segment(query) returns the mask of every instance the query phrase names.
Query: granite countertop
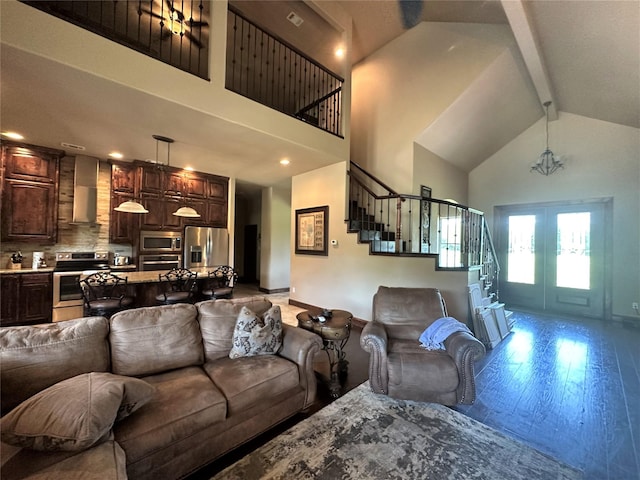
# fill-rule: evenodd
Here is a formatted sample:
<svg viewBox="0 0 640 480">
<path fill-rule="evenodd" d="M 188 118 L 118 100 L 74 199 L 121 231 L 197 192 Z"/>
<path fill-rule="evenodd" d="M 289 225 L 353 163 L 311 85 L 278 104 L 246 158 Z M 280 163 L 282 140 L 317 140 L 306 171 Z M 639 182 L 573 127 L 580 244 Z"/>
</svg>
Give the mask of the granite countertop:
<svg viewBox="0 0 640 480">
<path fill-rule="evenodd" d="M 119 272 L 120 276 L 127 277 L 128 284 L 151 283 L 160 283 L 159 274 L 166 273 L 162 271 L 138 271 L 134 272 Z M 204 278 L 208 278 L 208 272 L 214 269 L 210 268 L 204 267 L 206 268 L 200 268 L 190 269 L 198 274 L 198 279 Z"/>
<path fill-rule="evenodd" d="M 36 269 L 24 267 L 20 269 L 10 269 L 6 268 L 4 269 L 0 269 L 0 274 L 14 274 L 35 273 L 46 273 L 53 272 L 54 268 L 52 267 L 44 267 Z"/>
</svg>

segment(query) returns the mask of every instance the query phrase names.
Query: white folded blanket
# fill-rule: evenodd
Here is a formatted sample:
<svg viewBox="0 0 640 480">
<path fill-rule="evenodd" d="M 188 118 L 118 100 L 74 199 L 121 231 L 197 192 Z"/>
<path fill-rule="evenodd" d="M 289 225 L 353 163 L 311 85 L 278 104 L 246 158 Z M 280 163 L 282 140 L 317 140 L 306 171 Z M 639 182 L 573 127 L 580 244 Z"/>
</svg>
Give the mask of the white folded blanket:
<svg viewBox="0 0 640 480">
<path fill-rule="evenodd" d="M 424 331 L 420 336 L 419 340 L 422 347 L 428 350 L 432 350 L 445 349 L 443 342 L 453 333 L 462 331 L 463 332 L 472 333 L 465 324 L 452 317 L 441 317 L 435 321 L 428 327 Z"/>
</svg>

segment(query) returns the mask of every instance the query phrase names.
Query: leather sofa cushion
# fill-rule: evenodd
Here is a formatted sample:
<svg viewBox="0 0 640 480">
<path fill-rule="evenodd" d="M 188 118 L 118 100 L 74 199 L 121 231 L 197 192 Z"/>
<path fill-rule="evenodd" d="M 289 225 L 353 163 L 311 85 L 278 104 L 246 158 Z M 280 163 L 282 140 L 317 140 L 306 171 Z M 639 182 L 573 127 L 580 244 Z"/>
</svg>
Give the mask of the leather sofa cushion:
<svg viewBox="0 0 640 480">
<path fill-rule="evenodd" d="M 390 391 L 394 386 L 401 386 L 406 390 L 413 384 L 418 391 L 425 390 L 425 386 L 433 386 L 433 391 L 440 392 L 450 392 L 455 391 L 458 385 L 458 370 L 453 360 L 444 350 L 434 350 L 430 351 L 420 347 L 418 340 L 390 340 L 388 347 L 388 357 L 389 387 Z"/>
<path fill-rule="evenodd" d="M 226 400 L 201 367 L 189 367 L 144 377 L 143 380 L 154 386 L 156 390 L 152 399 L 145 405 L 122 422 L 117 422 L 114 427 L 115 439 L 126 452 L 127 464 L 135 463 L 166 448 L 171 445 L 187 439 L 203 429 L 225 420 L 227 413 Z"/>
<path fill-rule="evenodd" d="M 197 308 L 187 303 L 167 306 L 148 307 L 123 311 L 113 315 L 110 320 L 111 328 L 109 336 L 111 351 L 112 372 L 121 375 L 137 376 L 148 375 L 174 369 L 202 364 L 204 356 L 200 331 L 197 320 Z"/>
<path fill-rule="evenodd" d="M 224 358 L 211 362 L 205 363 L 204 368 L 217 387 L 222 391 L 228 403 L 229 416 L 242 412 L 268 398 L 273 398 L 284 392 L 299 386 L 299 376 L 297 364 L 276 355 L 261 355 L 252 357 L 245 357 L 236 359 Z"/>
<path fill-rule="evenodd" d="M 153 387 L 140 379 L 115 375 L 105 372 L 93 372 L 76 376 L 62 381 L 40 392 L 26 400 L 0 419 L 0 434 L 3 442 L 40 451 L 83 451 L 107 437 L 115 421 L 124 418 L 149 401 L 154 391 Z"/>
<path fill-rule="evenodd" d="M 234 329 L 241 309 L 245 306 L 257 315 L 263 315 L 272 305 L 270 301 L 263 297 L 248 297 L 250 298 L 227 299 L 212 300 L 201 302 L 196 304 L 199 314 L 198 318 L 204 349 L 206 362 L 229 356 L 232 346 Z"/>
<path fill-rule="evenodd" d="M 1 468 L 3 480 L 59 480 L 63 478 L 67 480 L 123 480 L 127 478 L 125 453 L 122 449 L 113 439 L 113 434 L 108 440 L 81 452 L 35 452 L 29 449 L 22 449 L 5 444 L 1 444 L 2 456 L 2 464 Z"/>
<path fill-rule="evenodd" d="M 79 319 L 44 325 L 8 327 L 0 329 L 0 369 L 1 409 L 4 414 L 33 395 L 63 380 L 84 373 L 109 371 L 108 321 L 102 317 L 88 317 Z"/>
<path fill-rule="evenodd" d="M 388 337 L 409 340 L 418 340 L 422 332 L 436 319 L 446 316 L 441 295 L 438 289 L 426 289 L 395 287 L 386 287 L 380 286 L 373 299 L 373 317 L 375 321 L 391 326 L 387 331 Z"/>
</svg>

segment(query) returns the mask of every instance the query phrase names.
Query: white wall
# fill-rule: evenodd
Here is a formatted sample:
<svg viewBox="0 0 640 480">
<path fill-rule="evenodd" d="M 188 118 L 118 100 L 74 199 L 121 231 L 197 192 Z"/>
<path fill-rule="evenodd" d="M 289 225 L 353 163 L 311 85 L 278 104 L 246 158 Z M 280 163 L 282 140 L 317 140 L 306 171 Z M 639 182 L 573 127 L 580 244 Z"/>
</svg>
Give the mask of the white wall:
<svg viewBox="0 0 640 480">
<path fill-rule="evenodd" d="M 640 301 L 640 268 L 638 268 L 640 255 L 640 130 L 633 128 L 561 112 L 558 120 L 549 124 L 550 147 L 553 152 L 565 157 L 566 167 L 547 177 L 536 173 L 530 173 L 528 169 L 545 147 L 544 117 L 471 172 L 469 176 L 469 201 L 472 206 L 485 212 L 491 226 L 494 207 L 500 205 L 564 201 L 613 197 L 613 264 L 612 309 L 614 315 L 632 316 L 631 303 Z"/>
<path fill-rule="evenodd" d="M 461 319 L 467 319 L 468 304 L 466 294 L 467 272 L 436 272 L 434 258 L 422 258 L 369 255 L 369 245 L 358 244 L 356 234 L 347 233 L 345 204 L 347 187 L 346 163 L 339 163 L 292 178 L 292 244 L 295 244 L 295 209 L 329 205 L 329 239 L 337 240 L 338 246 L 328 246 L 328 256 L 306 255 L 295 255 L 293 247 L 291 254 L 291 300 L 326 308 L 348 310 L 358 319 L 371 320 L 372 299 L 379 286 L 434 287 L 441 289 L 451 315 Z"/>
<path fill-rule="evenodd" d="M 289 288 L 290 275 L 291 226 L 290 222 L 291 212 L 291 188 L 278 187 L 280 188 L 270 187 L 262 190 L 262 200 L 260 242 L 260 259 L 259 288 L 270 291 Z"/>
<path fill-rule="evenodd" d="M 352 74 L 353 80 L 351 146 L 351 159 L 362 165 L 398 192 L 409 193 L 413 185 L 413 143 L 429 125 L 439 117 L 500 54 L 513 45 L 511 34 L 507 26 L 423 22 L 388 44 L 354 67 Z"/>
<path fill-rule="evenodd" d="M 468 205 L 468 174 L 464 171 L 447 162 L 433 153 L 418 144 L 414 144 L 414 179 L 413 194 L 419 194 L 421 185 L 432 188 L 432 198 L 443 199 L 451 199 L 463 205 Z"/>
</svg>

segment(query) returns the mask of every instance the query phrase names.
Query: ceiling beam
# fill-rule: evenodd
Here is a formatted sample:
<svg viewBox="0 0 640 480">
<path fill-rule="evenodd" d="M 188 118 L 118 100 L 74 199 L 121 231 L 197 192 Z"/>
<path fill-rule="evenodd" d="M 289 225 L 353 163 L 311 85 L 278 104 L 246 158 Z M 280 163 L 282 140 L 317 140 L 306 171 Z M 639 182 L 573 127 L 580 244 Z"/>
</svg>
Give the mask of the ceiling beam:
<svg viewBox="0 0 640 480">
<path fill-rule="evenodd" d="M 548 101 L 552 102 L 549 108 L 549 119 L 554 120 L 558 119 L 557 106 L 545 64 L 541 55 L 537 37 L 532 27 L 524 6 L 522 0 L 502 0 L 502 5 L 519 48 L 521 52 L 522 56 L 540 100 L 541 105 Z"/>
</svg>

